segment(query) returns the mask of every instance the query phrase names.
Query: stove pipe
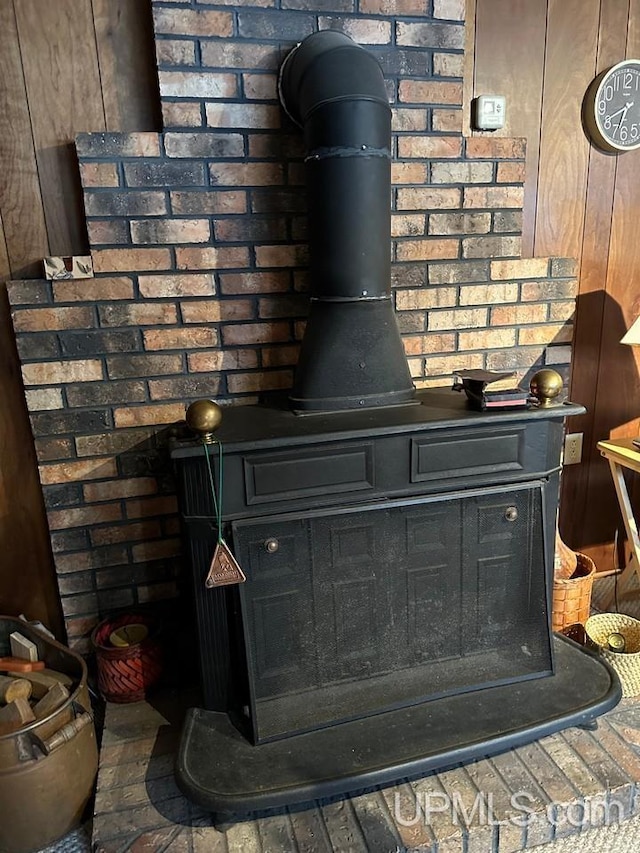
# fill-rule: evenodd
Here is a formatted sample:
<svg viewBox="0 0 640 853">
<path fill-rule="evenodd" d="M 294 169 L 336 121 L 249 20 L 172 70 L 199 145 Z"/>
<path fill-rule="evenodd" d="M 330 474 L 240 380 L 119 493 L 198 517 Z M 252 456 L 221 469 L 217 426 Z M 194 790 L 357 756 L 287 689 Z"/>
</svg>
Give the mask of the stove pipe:
<svg viewBox="0 0 640 853">
<path fill-rule="evenodd" d="M 338 31 L 322 31 L 309 36 L 284 59 L 279 82 L 280 100 L 287 114 L 304 129 L 308 198 L 311 305 L 290 401 L 297 411 L 328 411 L 410 403 L 415 394 L 393 308 L 390 285 L 391 261 L 391 114 L 382 71 L 374 56 Z"/>
</svg>

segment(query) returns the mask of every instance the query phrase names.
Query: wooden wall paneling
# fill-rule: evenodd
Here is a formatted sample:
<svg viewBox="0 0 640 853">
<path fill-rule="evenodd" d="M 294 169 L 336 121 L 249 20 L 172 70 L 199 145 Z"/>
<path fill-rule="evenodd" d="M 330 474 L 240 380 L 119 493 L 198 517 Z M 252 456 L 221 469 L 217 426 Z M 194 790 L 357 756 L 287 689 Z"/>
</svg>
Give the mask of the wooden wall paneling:
<svg viewBox="0 0 640 853">
<path fill-rule="evenodd" d="M 41 258 L 48 253 L 48 243 L 27 99 L 12 0 L 3 0 L 0 4 L 0 120 L 0 213 L 2 217 L 4 237 L 2 242 L 5 246 L 11 272 L 14 278 L 29 277 L 40 274 L 42 269 Z"/>
<path fill-rule="evenodd" d="M 161 130 L 162 124 L 156 65 L 151 4 L 137 0 L 92 0 L 105 118 L 107 130 L 130 132 Z"/>
<path fill-rule="evenodd" d="M 527 0 L 477 0 L 475 15 L 475 37 L 474 96 L 493 93 L 504 94 L 507 100 L 505 128 L 488 135 L 525 137 L 527 141 L 525 196 L 523 215 L 523 236 L 522 253 L 524 257 L 532 255 L 536 212 L 540 127 L 546 22 L 546 1 L 531 3 Z"/>
<path fill-rule="evenodd" d="M 586 406 L 587 412 L 583 417 L 571 419 L 570 430 L 584 433 L 582 464 L 567 467 L 563 474 L 560 525 L 563 537 L 572 548 L 590 550 L 585 536 L 584 521 L 588 502 L 593 496 L 589 486 L 589 476 L 594 466 L 605 466 L 604 474 L 598 471 L 596 478 L 600 481 L 609 476 L 607 463 L 602 460 L 596 447 L 597 439 L 594 434 L 594 424 L 603 320 L 605 310 L 607 271 L 617 156 L 602 152 L 591 144 L 589 155 L 584 231 L 579 272 L 579 292 L 576 309 L 570 398 Z M 594 76 L 619 61 L 625 51 L 630 0 L 602 0 L 596 64 L 593 71 Z"/>
<path fill-rule="evenodd" d="M 594 440 L 638 435 L 640 423 L 640 352 L 618 342 L 640 312 L 640 184 L 637 178 L 640 167 L 640 149 L 615 155 L 616 167 L 610 243 L 607 269 L 606 292 L 602 316 L 601 347 L 594 418 Z M 617 529 L 623 537 L 624 531 L 608 468 L 601 459 L 596 458 L 589 467 L 588 504 L 584 522 L 585 537 L 590 541 L 599 568 L 613 568 L 613 551 L 611 544 Z M 631 0 L 630 4 L 626 51 L 628 57 L 640 57 L 640 0 Z"/>
<path fill-rule="evenodd" d="M 38 0 L 19 0 L 15 5 L 19 39 L 51 253 L 55 255 L 83 254 L 88 251 L 81 190 L 73 140 L 78 131 L 104 131 L 105 123 L 92 12 L 91 0 L 57 0 L 49 5 Z"/>
<path fill-rule="evenodd" d="M 476 20 L 477 0 L 465 0 L 465 29 L 463 83 L 462 126 L 463 135 L 470 136 L 472 132 L 471 122 L 472 100 L 474 96 L 476 37 Z"/>
<path fill-rule="evenodd" d="M 58 638 L 65 638 L 59 597 L 53 567 L 50 544 L 30 427 L 23 394 L 19 364 L 14 342 L 5 285 L 0 285 L 0 395 L 2 400 L 0 414 L 0 613 L 16 616 L 23 612 L 30 619 L 39 619 L 54 631 Z"/>
<path fill-rule="evenodd" d="M 543 90 L 543 102 L 538 183 L 538 199 L 534 243 L 534 256 L 554 255 L 580 258 L 581 253 L 589 150 L 589 143 L 582 131 L 581 120 L 581 106 L 584 93 L 593 76 L 596 55 L 600 0 L 549 0 Z"/>
<path fill-rule="evenodd" d="M 0 282 L 10 279 L 10 268 L 9 259 L 2 218 L 1 209 L 0 210 Z"/>
</svg>

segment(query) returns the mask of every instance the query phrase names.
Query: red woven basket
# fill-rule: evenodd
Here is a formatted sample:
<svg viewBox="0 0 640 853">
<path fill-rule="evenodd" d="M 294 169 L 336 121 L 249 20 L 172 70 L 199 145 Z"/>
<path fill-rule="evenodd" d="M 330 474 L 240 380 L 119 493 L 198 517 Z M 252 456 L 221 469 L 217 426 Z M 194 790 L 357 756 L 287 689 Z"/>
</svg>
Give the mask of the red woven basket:
<svg viewBox="0 0 640 853">
<path fill-rule="evenodd" d="M 129 614 L 121 617 L 104 619 L 92 632 L 92 643 L 96 651 L 99 691 L 105 700 L 118 703 L 136 702 L 144 699 L 148 690 L 160 677 L 162 670 L 162 650 L 157 638 L 156 626 L 149 618 L 135 614 Z M 149 634 L 144 640 L 126 647 L 116 647 L 112 645 L 109 638 L 114 630 L 130 624 L 143 624 L 148 628 Z"/>
</svg>

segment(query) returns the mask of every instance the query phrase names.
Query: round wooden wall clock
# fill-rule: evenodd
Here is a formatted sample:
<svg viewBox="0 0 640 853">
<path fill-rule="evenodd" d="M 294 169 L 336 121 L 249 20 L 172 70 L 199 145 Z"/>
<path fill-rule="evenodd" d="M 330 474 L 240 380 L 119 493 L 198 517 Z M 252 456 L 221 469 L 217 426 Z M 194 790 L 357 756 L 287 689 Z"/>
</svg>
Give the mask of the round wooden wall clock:
<svg viewBox="0 0 640 853">
<path fill-rule="evenodd" d="M 640 147 L 640 60 L 631 59 L 620 62 L 597 76 L 588 89 L 583 105 L 583 114 L 586 130 L 596 145 L 604 151 L 617 152 L 632 150 Z"/>
</svg>

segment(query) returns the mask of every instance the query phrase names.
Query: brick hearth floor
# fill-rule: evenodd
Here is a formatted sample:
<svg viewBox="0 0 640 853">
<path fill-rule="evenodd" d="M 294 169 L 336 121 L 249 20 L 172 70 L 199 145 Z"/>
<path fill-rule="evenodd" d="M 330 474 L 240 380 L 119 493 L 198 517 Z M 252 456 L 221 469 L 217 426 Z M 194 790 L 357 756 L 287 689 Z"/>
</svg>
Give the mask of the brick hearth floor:
<svg viewBox="0 0 640 853">
<path fill-rule="evenodd" d="M 95 853 L 165 853 L 280 853 L 290 851 L 305 853 L 383 853 L 406 850 L 434 853 L 509 853 L 542 844 L 610 822 L 618 823 L 640 812 L 640 700 L 625 700 L 601 720 L 594 733 L 574 728 L 492 758 L 356 796 L 315 803 L 311 806 L 232 825 L 224 834 L 214 829 L 209 815 L 182 797 L 173 780 L 173 763 L 182 715 L 194 698 L 176 691 L 156 694 L 149 702 L 107 706 L 92 832 Z M 429 802 L 436 808 L 446 796 L 459 805 L 433 814 L 428 827 L 423 821 L 405 826 L 416 813 L 415 802 Z M 532 810 L 524 827 L 522 803 Z M 514 805 L 512 794 L 521 795 Z M 486 819 L 491 806 L 492 822 Z"/>
</svg>

